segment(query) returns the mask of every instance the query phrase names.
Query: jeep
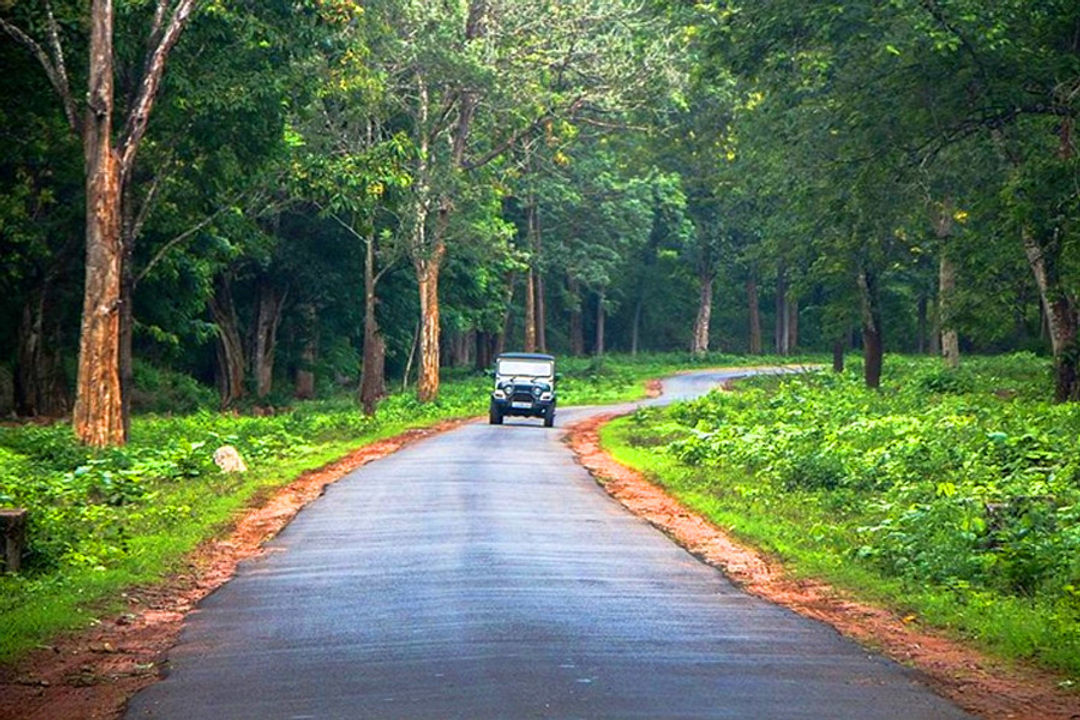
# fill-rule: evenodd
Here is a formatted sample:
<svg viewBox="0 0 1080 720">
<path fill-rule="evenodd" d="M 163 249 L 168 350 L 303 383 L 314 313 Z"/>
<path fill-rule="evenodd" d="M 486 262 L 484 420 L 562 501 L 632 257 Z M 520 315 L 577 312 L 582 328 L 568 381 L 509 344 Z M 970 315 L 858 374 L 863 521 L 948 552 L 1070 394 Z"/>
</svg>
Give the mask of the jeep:
<svg viewBox="0 0 1080 720">
<path fill-rule="evenodd" d="M 552 355 L 533 353 L 501 353 L 496 359 L 493 372 L 494 386 L 490 399 L 489 424 L 502 424 L 505 416 L 543 417 L 545 427 L 553 427 L 556 405 L 555 381 L 560 377 L 555 372 L 555 359 Z"/>
</svg>

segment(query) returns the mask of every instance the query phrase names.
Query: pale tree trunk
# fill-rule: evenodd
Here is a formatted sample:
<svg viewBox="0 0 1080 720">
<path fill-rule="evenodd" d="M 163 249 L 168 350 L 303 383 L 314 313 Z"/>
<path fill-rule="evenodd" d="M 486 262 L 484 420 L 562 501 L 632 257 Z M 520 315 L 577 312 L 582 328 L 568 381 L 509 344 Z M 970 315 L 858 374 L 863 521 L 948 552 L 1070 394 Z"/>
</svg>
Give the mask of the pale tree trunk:
<svg viewBox="0 0 1080 720">
<path fill-rule="evenodd" d="M 80 442 L 97 447 L 121 445 L 126 442 L 120 374 L 120 302 L 122 269 L 121 222 L 121 164 L 112 143 L 113 87 L 113 6 L 109 0 L 93 0 L 91 14 L 89 86 L 83 132 L 86 167 L 86 256 L 84 295 L 77 380 L 77 392 L 73 415 L 73 427 Z"/>
<path fill-rule="evenodd" d="M 941 338 L 940 315 L 937 303 L 928 303 L 928 310 L 930 329 L 928 335 L 928 343 L 927 354 L 936 357 L 941 355 Z"/>
<path fill-rule="evenodd" d="M 710 274 L 704 274 L 699 277 L 699 305 L 693 329 L 693 335 L 691 347 L 691 352 L 695 355 L 703 355 L 707 353 L 709 348 L 709 338 L 712 303 L 712 291 L 714 276 Z"/>
<path fill-rule="evenodd" d="M 298 313 L 302 323 L 300 330 L 302 344 L 299 361 L 299 366 L 296 372 L 294 396 L 300 399 L 312 399 L 315 395 L 315 365 L 317 360 L 318 334 L 317 316 L 314 304 L 307 302 L 301 305 Z"/>
<path fill-rule="evenodd" d="M 243 343 L 229 281 L 227 277 L 221 277 L 215 284 L 215 292 L 208 303 L 211 315 L 217 329 L 218 339 L 217 357 L 218 361 L 218 387 L 222 408 L 228 407 L 241 398 L 245 392 L 244 384 L 246 362 Z"/>
<path fill-rule="evenodd" d="M 939 315 L 942 324 L 941 335 L 941 353 L 946 366 L 954 369 L 959 366 L 960 356 L 958 334 L 951 321 L 952 301 L 955 291 L 956 281 L 955 266 L 943 253 L 939 261 Z"/>
<path fill-rule="evenodd" d="M 534 244 L 533 242 L 535 277 L 535 298 L 534 305 L 535 309 L 537 350 L 547 353 L 546 332 L 546 310 L 542 255 L 543 251 L 542 242 L 542 230 L 539 209 L 534 203 L 533 211 L 534 229 Z"/>
<path fill-rule="evenodd" d="M 359 394 L 359 399 L 365 415 L 373 415 L 379 402 L 387 393 L 385 378 L 385 342 L 378 324 L 376 313 L 377 303 L 377 286 L 378 276 L 375 271 L 375 237 L 369 234 L 365 241 L 365 258 L 364 275 L 365 301 L 363 361 Z"/>
<path fill-rule="evenodd" d="M 862 316 L 862 331 L 865 365 L 865 385 L 870 388 L 879 388 L 883 362 L 883 345 L 880 304 L 876 279 L 872 273 L 862 270 L 858 274 L 857 280 L 860 296 Z"/>
<path fill-rule="evenodd" d="M 1080 402 L 1080 348 L 1078 344 L 1078 312 L 1076 299 L 1062 279 L 1059 265 L 1061 261 L 1061 240 L 1056 237 L 1040 242 L 1030 229 L 1024 229 L 1022 237 L 1025 253 L 1039 289 L 1054 358 L 1055 402 Z"/>
<path fill-rule="evenodd" d="M 922 355 L 926 353 L 927 347 L 928 315 L 928 300 L 925 294 L 920 294 L 917 301 L 917 354 Z"/>
<path fill-rule="evenodd" d="M 606 314 L 604 305 L 605 295 L 604 291 L 599 291 L 597 299 L 596 332 L 595 339 L 595 346 L 594 350 L 597 357 L 603 356 L 605 351 L 605 318 Z"/>
<path fill-rule="evenodd" d="M 752 276 L 746 280 L 746 288 L 748 303 L 749 329 L 749 350 L 751 354 L 758 355 L 762 354 L 762 333 L 760 316 L 759 301 L 756 279 Z"/>
<path fill-rule="evenodd" d="M 785 322 L 787 334 L 785 348 L 786 353 L 790 353 L 794 351 L 798 343 L 798 299 L 794 296 L 789 296 L 785 306 Z"/>
<path fill-rule="evenodd" d="M 546 340 L 546 305 L 544 295 L 544 280 L 542 272 L 538 268 L 535 282 L 536 290 L 536 300 L 535 305 L 536 309 L 537 331 L 537 347 L 540 352 L 548 352 Z"/>
<path fill-rule="evenodd" d="M 951 197 L 947 196 L 937 209 L 937 215 L 934 220 L 934 230 L 939 243 L 939 297 L 938 310 L 941 327 L 941 353 L 946 366 L 954 369 L 959 366 L 960 356 L 958 334 L 953 323 L 954 307 L 954 299 L 956 288 L 956 273 L 955 266 L 948 255 L 947 240 L 951 234 L 953 221 L 953 205 Z"/>
<path fill-rule="evenodd" d="M 570 276 L 568 280 L 568 288 L 571 305 L 569 323 L 569 328 L 571 355 L 580 356 L 585 354 L 585 344 L 582 311 L 583 300 L 581 290 L 580 281 Z"/>
<path fill-rule="evenodd" d="M 274 362 L 278 329 L 284 304 L 286 293 L 278 289 L 265 279 L 258 283 L 258 296 L 253 357 L 252 359 L 256 385 L 256 397 L 262 401 L 272 390 Z"/>
<path fill-rule="evenodd" d="M 420 341 L 421 323 L 418 321 L 414 334 L 406 364 L 404 369 L 402 381 L 402 391 L 407 390 L 409 378 L 414 361 L 418 345 Z"/>
<path fill-rule="evenodd" d="M 644 301 L 643 297 L 639 295 L 636 302 L 632 320 L 631 339 L 631 355 L 636 356 L 639 350 L 640 330 Z"/>
<path fill-rule="evenodd" d="M 775 352 L 779 355 L 787 355 L 788 332 L 785 321 L 787 304 L 786 299 L 786 268 L 782 261 L 778 268 L 776 284 L 775 303 L 775 328 L 774 332 Z"/>
</svg>

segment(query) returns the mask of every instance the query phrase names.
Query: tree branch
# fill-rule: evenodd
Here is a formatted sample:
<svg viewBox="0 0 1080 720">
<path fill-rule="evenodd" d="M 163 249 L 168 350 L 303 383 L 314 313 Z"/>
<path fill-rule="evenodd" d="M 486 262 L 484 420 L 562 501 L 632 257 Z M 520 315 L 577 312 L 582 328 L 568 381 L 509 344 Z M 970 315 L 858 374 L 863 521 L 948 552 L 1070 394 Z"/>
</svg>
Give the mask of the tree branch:
<svg viewBox="0 0 1080 720">
<path fill-rule="evenodd" d="M 55 64 L 46 51 L 39 43 L 15 25 L 0 17 L 0 28 L 15 40 L 27 48 L 40 63 L 54 89 L 60 98 L 65 116 L 72 131 L 78 134 L 80 127 L 74 101 L 63 64 L 63 57 L 60 47 L 58 33 L 53 38 L 55 31 L 55 20 L 52 16 L 51 7 L 49 5 L 50 29 L 49 33 L 53 51 L 58 53 L 59 64 Z"/>
<path fill-rule="evenodd" d="M 133 282 L 135 286 L 147 276 L 153 267 L 165 257 L 172 248 L 186 240 L 205 227 L 218 215 L 226 209 L 223 207 L 206 217 L 195 225 L 169 240 L 168 242 L 159 249 L 139 274 L 135 278 Z"/>
<path fill-rule="evenodd" d="M 125 178 L 130 175 L 138 147 L 145 133 L 153 103 L 164 72 L 166 61 L 170 52 L 177 42 L 189 19 L 197 0 L 178 0 L 167 26 L 161 36 L 159 41 L 147 57 L 144 73 L 136 101 L 129 113 L 119 147 L 121 173 Z"/>
<path fill-rule="evenodd" d="M 60 87 L 58 88 L 69 125 L 74 132 L 79 133 L 79 120 L 71 90 L 59 32 L 59 27 L 52 9 L 51 2 L 45 1 L 48 21 L 48 34 L 53 56 L 53 61 Z"/>
</svg>

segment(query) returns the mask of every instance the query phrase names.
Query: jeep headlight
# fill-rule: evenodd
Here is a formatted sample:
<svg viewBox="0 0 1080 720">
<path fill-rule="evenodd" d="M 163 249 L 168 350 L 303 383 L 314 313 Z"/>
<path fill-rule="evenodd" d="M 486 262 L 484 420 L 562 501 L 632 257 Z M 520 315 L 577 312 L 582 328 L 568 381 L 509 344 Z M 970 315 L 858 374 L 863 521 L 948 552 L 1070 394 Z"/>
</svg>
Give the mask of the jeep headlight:
<svg viewBox="0 0 1080 720">
<path fill-rule="evenodd" d="M 532 387 L 532 392 L 535 397 L 539 397 L 541 393 L 542 392 L 540 387 Z"/>
</svg>

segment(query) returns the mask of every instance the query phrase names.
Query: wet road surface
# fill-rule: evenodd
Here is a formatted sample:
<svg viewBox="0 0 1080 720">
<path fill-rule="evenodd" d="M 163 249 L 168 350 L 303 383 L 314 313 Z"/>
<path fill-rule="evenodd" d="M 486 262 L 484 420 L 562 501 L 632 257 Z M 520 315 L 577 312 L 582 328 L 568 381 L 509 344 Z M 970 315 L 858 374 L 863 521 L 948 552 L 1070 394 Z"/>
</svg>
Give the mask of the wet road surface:
<svg viewBox="0 0 1080 720">
<path fill-rule="evenodd" d="M 917 674 L 868 652 L 821 624 L 738 591 L 717 571 L 701 563 L 608 497 L 572 458 L 557 427 L 545 430 L 537 420 L 508 418 L 504 426 L 473 424 L 418 443 L 360 469 L 330 487 L 268 545 L 269 553 L 242 564 L 235 578 L 203 601 L 188 619 L 164 680 L 142 691 L 131 702 L 126 718 L 298 719 L 303 718 L 684 718 L 908 720 L 969 717 L 921 685 Z M 731 375 L 712 371 L 667 380 L 664 401 L 698 394 Z M 582 418 L 596 409 L 562 409 L 557 426 Z"/>
</svg>

